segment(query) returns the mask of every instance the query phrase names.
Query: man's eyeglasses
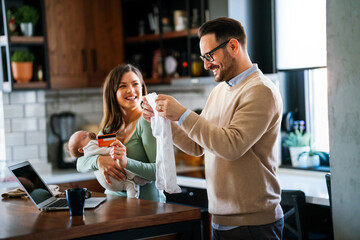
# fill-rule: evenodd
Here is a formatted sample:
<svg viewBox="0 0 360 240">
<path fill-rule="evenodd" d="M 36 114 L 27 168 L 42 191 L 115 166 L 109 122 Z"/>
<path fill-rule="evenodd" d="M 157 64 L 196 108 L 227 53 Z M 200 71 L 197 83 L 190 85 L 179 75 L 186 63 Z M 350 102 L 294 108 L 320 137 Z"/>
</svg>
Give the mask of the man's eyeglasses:
<svg viewBox="0 0 360 240">
<path fill-rule="evenodd" d="M 213 53 L 219 49 L 220 49 L 226 46 L 227 44 L 230 40 L 230 39 L 226 41 L 221 44 L 212 50 L 208 52 L 203 55 L 200 55 L 200 59 L 201 57 L 202 61 L 205 61 L 205 59 L 209 62 L 213 62 L 214 60 L 213 56 L 212 55 Z"/>
</svg>

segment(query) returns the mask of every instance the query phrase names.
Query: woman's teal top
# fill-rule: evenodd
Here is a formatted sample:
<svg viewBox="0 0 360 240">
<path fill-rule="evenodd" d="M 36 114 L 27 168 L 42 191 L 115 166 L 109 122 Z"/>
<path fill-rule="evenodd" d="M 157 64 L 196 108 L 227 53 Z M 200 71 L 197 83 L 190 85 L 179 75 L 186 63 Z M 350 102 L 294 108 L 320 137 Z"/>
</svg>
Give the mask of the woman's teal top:
<svg viewBox="0 0 360 240">
<path fill-rule="evenodd" d="M 126 169 L 141 177 L 152 181 L 152 182 L 140 187 L 140 199 L 152 200 L 154 201 L 165 202 L 166 198 L 163 192 L 158 190 L 155 185 L 156 175 L 156 140 L 152 133 L 151 125 L 142 117 L 140 117 L 137 122 L 135 130 L 128 142 L 126 143 L 128 163 Z M 95 155 L 88 157 L 80 157 L 77 161 L 77 170 L 80 172 L 86 172 L 95 170 L 99 170 L 96 162 L 99 155 Z M 104 193 L 126 197 L 126 192 L 117 192 L 106 190 Z M 102 132 L 98 133 L 102 135 Z"/>
</svg>

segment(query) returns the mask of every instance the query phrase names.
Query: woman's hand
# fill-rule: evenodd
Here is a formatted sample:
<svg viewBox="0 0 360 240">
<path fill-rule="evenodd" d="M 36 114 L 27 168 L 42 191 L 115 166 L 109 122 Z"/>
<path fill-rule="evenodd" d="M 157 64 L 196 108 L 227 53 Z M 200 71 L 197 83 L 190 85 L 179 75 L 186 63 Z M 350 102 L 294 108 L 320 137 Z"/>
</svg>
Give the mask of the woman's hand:
<svg viewBox="0 0 360 240">
<path fill-rule="evenodd" d="M 102 156 L 102 155 L 98 157 L 97 161 L 97 165 L 99 170 L 103 175 L 105 179 L 108 184 L 111 184 L 109 177 L 110 176 L 119 181 L 122 181 L 126 179 L 125 174 L 125 172 L 119 161 L 115 161 L 111 156 Z"/>
<path fill-rule="evenodd" d="M 110 154 L 110 155 L 114 160 L 118 161 L 122 168 L 126 168 L 128 162 L 127 160 L 126 151 L 126 147 L 118 140 L 110 144 L 111 149 Z"/>
</svg>

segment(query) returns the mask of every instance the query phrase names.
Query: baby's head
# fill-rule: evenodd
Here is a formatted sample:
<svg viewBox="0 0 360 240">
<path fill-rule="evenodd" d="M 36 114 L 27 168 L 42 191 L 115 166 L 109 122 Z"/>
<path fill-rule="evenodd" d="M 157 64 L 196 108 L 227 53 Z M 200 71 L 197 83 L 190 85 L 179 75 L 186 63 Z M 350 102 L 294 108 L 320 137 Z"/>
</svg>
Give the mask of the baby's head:
<svg viewBox="0 0 360 240">
<path fill-rule="evenodd" d="M 96 134 L 92 132 L 82 131 L 77 131 L 71 136 L 68 143 L 68 147 L 70 152 L 72 156 L 78 158 L 84 155 L 84 152 L 83 147 L 84 147 L 88 144 L 90 140 L 96 140 Z"/>
</svg>

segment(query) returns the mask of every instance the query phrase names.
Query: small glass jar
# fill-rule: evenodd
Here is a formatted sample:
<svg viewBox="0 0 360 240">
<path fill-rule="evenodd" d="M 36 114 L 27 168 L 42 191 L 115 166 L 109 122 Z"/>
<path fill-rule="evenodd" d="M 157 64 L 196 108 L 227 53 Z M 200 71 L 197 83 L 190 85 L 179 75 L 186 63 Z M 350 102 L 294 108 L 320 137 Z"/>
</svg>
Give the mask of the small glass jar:
<svg viewBox="0 0 360 240">
<path fill-rule="evenodd" d="M 43 81 L 43 73 L 42 66 L 38 66 L 37 71 L 37 80 L 41 82 Z"/>
</svg>

